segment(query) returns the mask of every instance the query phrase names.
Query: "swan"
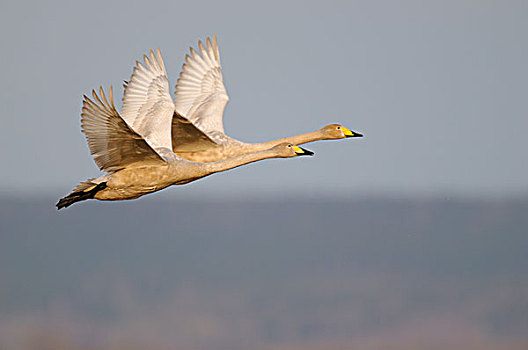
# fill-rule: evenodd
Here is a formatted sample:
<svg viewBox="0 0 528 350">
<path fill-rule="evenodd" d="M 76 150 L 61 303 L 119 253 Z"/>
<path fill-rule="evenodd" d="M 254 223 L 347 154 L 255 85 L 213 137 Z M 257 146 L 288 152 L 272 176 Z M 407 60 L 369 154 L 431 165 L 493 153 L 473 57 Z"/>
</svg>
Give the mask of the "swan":
<svg viewBox="0 0 528 350">
<path fill-rule="evenodd" d="M 362 137 L 363 135 L 338 124 L 330 124 L 316 131 L 279 139 L 262 143 L 247 143 L 231 138 L 224 133 L 223 120 L 223 113 L 229 98 L 224 85 L 218 45 L 216 35 L 213 35 L 213 41 L 207 36 L 205 47 L 201 40 L 198 43 L 200 54 L 190 46 L 190 54 L 186 54 L 184 63 L 176 85 L 174 101 L 176 114 L 187 119 L 218 145 L 211 146 L 207 149 L 199 149 L 192 151 L 177 147 L 182 143 L 177 140 L 177 134 L 173 135 L 174 151 L 184 158 L 195 161 L 208 162 L 262 150 L 284 142 L 295 144 L 302 144 L 314 141 L 323 140 L 340 139 L 352 137 Z"/>
<path fill-rule="evenodd" d="M 200 162 L 212 162 L 240 155 L 264 150 L 284 142 L 298 145 L 320 140 L 327 140 L 360 137 L 364 136 L 339 124 L 330 124 L 316 131 L 301 134 L 261 143 L 246 143 L 227 136 L 224 132 L 223 121 L 223 113 L 229 98 L 224 85 L 217 38 L 214 34 L 212 42 L 207 36 L 205 47 L 201 40 L 198 44 L 200 55 L 190 46 L 190 54 L 186 54 L 185 60 L 176 86 L 174 99 L 172 104 L 169 90 L 168 79 L 165 70 L 157 70 L 156 66 L 148 63 L 156 61 L 163 67 L 163 61 L 159 47 L 156 54 L 150 49 L 150 58 L 144 55 L 146 65 L 142 66 L 138 61 L 135 71 L 147 75 L 152 66 L 155 71 L 150 74 L 160 74 L 155 77 L 164 83 L 157 96 L 164 106 L 163 112 L 166 119 L 171 119 L 172 139 L 172 150 L 180 156 L 188 160 Z M 124 81 L 125 95 L 147 98 L 148 88 L 138 89 L 132 88 L 129 82 Z M 133 123 L 135 115 L 128 116 L 129 109 L 124 106 L 122 111 L 123 117 L 127 122 Z M 142 108 L 139 104 L 133 108 Z"/>
<path fill-rule="evenodd" d="M 152 123 L 144 125 L 140 123 L 138 129 L 148 136 L 144 138 L 132 129 L 117 111 L 114 104 L 112 88 L 109 89 L 108 100 L 101 86 L 100 97 L 92 90 L 93 100 L 84 95 L 81 117 L 81 128 L 87 139 L 90 150 L 98 167 L 107 174 L 80 183 L 70 194 L 59 200 L 56 205 L 58 209 L 65 208 L 76 202 L 89 199 L 106 200 L 123 200 L 134 199 L 149 193 L 158 191 L 172 185 L 182 185 L 212 174 L 235 168 L 256 161 L 272 158 L 288 158 L 314 154 L 310 151 L 289 143 L 282 143 L 269 149 L 208 163 L 192 162 L 175 154 L 169 149 L 171 140 L 156 127 L 163 126 L 161 121 L 151 118 Z M 145 103 L 149 106 L 146 113 L 147 118 L 163 109 L 163 105 Z M 134 95 L 128 94 L 125 99 L 127 108 L 134 104 Z M 171 131 L 167 127 L 166 135 Z"/>
</svg>

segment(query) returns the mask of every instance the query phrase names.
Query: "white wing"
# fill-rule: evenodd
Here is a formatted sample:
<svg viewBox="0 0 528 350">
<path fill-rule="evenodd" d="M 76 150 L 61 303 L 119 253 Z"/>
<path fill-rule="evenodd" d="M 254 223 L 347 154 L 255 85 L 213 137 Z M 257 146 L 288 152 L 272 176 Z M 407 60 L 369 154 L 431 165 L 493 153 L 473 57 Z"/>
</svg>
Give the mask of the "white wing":
<svg viewBox="0 0 528 350">
<path fill-rule="evenodd" d="M 100 88 L 101 99 L 93 89 L 92 92 L 93 100 L 84 95 L 81 117 L 81 125 L 82 131 L 86 136 L 89 147 L 96 163 L 101 170 L 109 172 L 113 172 L 122 169 L 128 165 L 141 161 L 163 162 L 159 155 L 147 144 L 144 139 L 130 128 L 120 116 L 115 107 L 113 99 L 112 88 L 109 89 L 109 102 L 107 99 L 102 88 Z"/>
<path fill-rule="evenodd" d="M 187 55 L 184 63 L 176 86 L 174 104 L 177 112 L 189 120 L 196 126 L 206 133 L 215 132 L 224 132 L 223 123 L 223 111 L 229 99 L 223 81 L 219 52 L 216 35 L 213 35 L 213 45 L 209 37 L 206 40 L 206 48 L 201 41 L 198 42 L 200 53 L 199 55 L 191 46 L 190 51 L 191 55 Z"/>
<path fill-rule="evenodd" d="M 121 114 L 122 117 L 132 129 L 144 138 L 150 146 L 160 154 L 162 154 L 161 149 L 172 150 L 171 129 L 172 119 L 174 112 L 174 105 L 170 96 L 168 80 L 161 54 L 158 48 L 156 57 L 151 49 L 149 58 L 144 54 L 144 64 L 137 61 L 130 79 L 125 90 L 123 98 L 123 106 Z"/>
</svg>

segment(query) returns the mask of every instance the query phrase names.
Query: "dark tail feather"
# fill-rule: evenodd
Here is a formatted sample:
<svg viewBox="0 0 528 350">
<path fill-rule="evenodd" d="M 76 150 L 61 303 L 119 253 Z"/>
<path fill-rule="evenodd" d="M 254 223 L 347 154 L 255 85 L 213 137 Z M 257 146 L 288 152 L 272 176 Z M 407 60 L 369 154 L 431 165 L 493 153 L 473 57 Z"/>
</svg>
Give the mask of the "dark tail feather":
<svg viewBox="0 0 528 350">
<path fill-rule="evenodd" d="M 59 201 L 56 205 L 58 209 L 64 208 L 69 206 L 76 202 L 94 198 L 95 194 L 101 190 L 107 187 L 106 182 L 102 182 L 89 189 L 73 192 L 67 196 L 59 200 Z"/>
</svg>

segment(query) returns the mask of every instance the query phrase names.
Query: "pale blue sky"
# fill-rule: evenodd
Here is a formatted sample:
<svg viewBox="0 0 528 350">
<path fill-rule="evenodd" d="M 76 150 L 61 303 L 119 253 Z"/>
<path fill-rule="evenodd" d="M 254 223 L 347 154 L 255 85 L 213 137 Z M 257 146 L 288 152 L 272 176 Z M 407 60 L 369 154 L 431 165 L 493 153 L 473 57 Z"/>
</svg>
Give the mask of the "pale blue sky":
<svg viewBox="0 0 528 350">
<path fill-rule="evenodd" d="M 89 154 L 79 121 L 82 95 L 96 87 L 114 85 L 118 100 L 122 96 L 121 81 L 129 78 L 135 61 L 151 47 L 161 47 L 173 90 L 187 47 L 215 32 L 218 36 L 226 86 L 231 98 L 225 113 L 226 133 L 246 141 L 262 141 L 312 130 L 334 121 L 365 134 L 365 138 L 306 145 L 317 154 L 312 158 L 267 161 L 207 178 L 197 183 L 168 190 L 167 195 L 197 196 L 251 193 L 261 195 L 293 194 L 316 195 L 324 193 L 346 196 L 391 193 L 411 195 L 516 195 L 528 193 L 527 139 L 528 127 L 528 5 L 527 1 L 269 1 L 261 2 L 213 1 L 209 2 L 145 1 L 36 2 L 30 4 L 4 0 L 0 5 L 0 34 L 2 74 L 0 113 L 4 127 L 1 142 L 2 166 L 0 193 L 31 192 L 65 194 L 80 181 L 100 174 Z"/>
</svg>

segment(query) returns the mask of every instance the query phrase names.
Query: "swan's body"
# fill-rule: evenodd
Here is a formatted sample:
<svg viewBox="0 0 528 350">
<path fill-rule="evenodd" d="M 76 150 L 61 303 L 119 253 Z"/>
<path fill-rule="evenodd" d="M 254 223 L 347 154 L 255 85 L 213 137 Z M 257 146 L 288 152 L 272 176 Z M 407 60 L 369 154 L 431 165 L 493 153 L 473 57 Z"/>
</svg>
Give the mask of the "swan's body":
<svg viewBox="0 0 528 350">
<path fill-rule="evenodd" d="M 294 145 L 320 140 L 337 139 L 363 136 L 334 123 L 316 131 L 262 143 L 251 144 L 242 142 L 225 135 L 223 125 L 223 112 L 229 98 L 224 87 L 216 35 L 212 41 L 207 37 L 206 47 L 199 41 L 200 55 L 191 47 L 191 56 L 187 55 L 176 88 L 174 102 L 170 96 L 168 79 L 159 48 L 156 56 L 151 49 L 149 57 L 144 56 L 144 64 L 137 62 L 130 80 L 125 87 L 121 116 L 114 106 L 111 88 L 107 100 L 101 87 L 100 92 L 101 98 L 93 91 L 94 101 L 85 96 L 82 114 L 82 129 L 86 136 L 92 154 L 99 168 L 108 173 L 98 178 L 86 181 L 77 186 L 72 193 L 56 203 L 59 209 L 84 199 L 115 200 L 131 199 L 160 190 L 169 186 L 188 183 L 208 175 L 267 158 L 283 158 L 314 154 Z"/>
<path fill-rule="evenodd" d="M 105 183 L 105 187 L 94 194 L 94 198 L 100 200 L 121 200 L 134 199 L 146 194 L 161 190 L 172 185 L 183 185 L 209 175 L 238 167 L 249 163 L 271 158 L 287 158 L 312 153 L 290 144 L 279 144 L 271 149 L 231 158 L 226 160 L 208 163 L 190 162 L 176 155 L 171 159 L 160 162 L 140 162 L 111 174 L 105 175 L 96 180 L 88 181 L 87 184 L 94 185 Z"/>
<path fill-rule="evenodd" d="M 284 142 L 295 144 L 303 144 L 314 141 L 338 139 L 363 136 L 338 124 L 330 124 L 319 130 L 298 135 L 261 143 L 246 143 L 227 136 L 224 132 L 223 121 L 223 112 L 229 99 L 224 85 L 219 52 L 216 36 L 211 40 L 207 38 L 205 47 L 200 40 L 198 44 L 200 54 L 191 47 L 190 54 L 186 56 L 175 91 L 174 103 L 171 103 L 168 80 L 165 69 L 158 69 L 157 65 L 148 62 L 158 62 L 159 66 L 163 67 L 163 61 L 159 49 L 156 57 L 151 49 L 150 58 L 145 56 L 146 65 L 137 67 L 134 71 L 137 80 L 148 74 L 154 77 L 161 84 L 156 85 L 157 91 L 156 100 L 159 105 L 158 112 L 166 122 L 172 118 L 172 148 L 175 153 L 188 160 L 200 162 L 212 162 L 264 150 Z M 148 87 L 130 89 L 135 76 L 126 86 L 125 95 L 143 97 L 143 101 L 147 100 Z M 125 120 L 134 122 L 133 118 L 127 115 L 130 109 L 124 105 L 122 113 Z"/>
<path fill-rule="evenodd" d="M 293 145 L 284 143 L 269 149 L 224 160 L 208 163 L 193 162 L 182 158 L 158 144 L 157 151 L 144 139 L 129 127 L 120 116 L 114 105 L 111 88 L 109 94 L 109 102 L 100 88 L 101 99 L 93 92 L 95 102 L 85 96 L 82 113 L 82 129 L 87 138 L 90 149 L 98 166 L 109 173 L 95 179 L 91 179 L 81 183 L 67 196 L 61 199 L 57 204 L 58 209 L 68 206 L 78 201 L 94 198 L 100 200 L 119 200 L 134 199 L 146 194 L 158 191 L 172 185 L 185 184 L 214 173 L 223 171 L 253 162 L 270 158 L 287 158 L 302 155 L 310 155 L 314 153 Z M 156 130 L 150 130 L 152 135 L 156 134 Z M 158 142 L 159 138 L 152 142 Z"/>
</svg>

